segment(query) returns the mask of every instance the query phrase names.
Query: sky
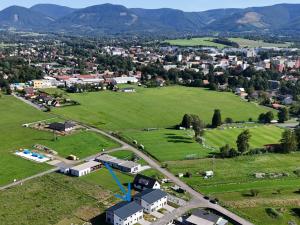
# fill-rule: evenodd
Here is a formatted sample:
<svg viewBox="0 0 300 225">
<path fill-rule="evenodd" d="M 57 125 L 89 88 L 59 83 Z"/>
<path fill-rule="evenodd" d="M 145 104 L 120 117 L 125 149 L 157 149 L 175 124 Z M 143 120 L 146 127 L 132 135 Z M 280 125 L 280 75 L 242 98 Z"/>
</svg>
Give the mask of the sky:
<svg viewBox="0 0 300 225">
<path fill-rule="evenodd" d="M 141 8 L 171 8 L 180 9 L 186 11 L 201 11 L 210 9 L 223 8 L 243 8 L 253 6 L 264 6 L 276 4 L 281 3 L 300 3 L 300 0 L 237 0 L 0 0 L 0 9 L 3 9 L 9 6 L 14 5 L 29 7 L 36 4 L 43 3 L 49 3 L 63 5 L 76 8 L 81 8 L 93 5 L 101 4 L 105 3 L 120 4 L 130 8 L 138 7 Z"/>
</svg>

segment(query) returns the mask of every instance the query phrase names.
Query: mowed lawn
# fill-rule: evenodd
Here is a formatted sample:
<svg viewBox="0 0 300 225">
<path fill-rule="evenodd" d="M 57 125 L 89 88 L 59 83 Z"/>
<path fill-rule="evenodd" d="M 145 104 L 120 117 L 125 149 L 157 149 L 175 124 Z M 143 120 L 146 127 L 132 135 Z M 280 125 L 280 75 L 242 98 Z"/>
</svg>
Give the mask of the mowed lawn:
<svg viewBox="0 0 300 225">
<path fill-rule="evenodd" d="M 111 206 L 116 201 L 113 197 L 111 192 L 99 186 L 94 185 L 77 178 L 70 177 L 60 174 L 54 173 L 26 182 L 21 186 L 17 186 L 0 192 L 0 224 L 18 225 L 23 224 L 29 225 L 64 224 L 71 224 L 79 222 L 83 225 L 85 221 L 89 221 L 103 213 L 105 209 Z M 68 221 L 70 223 L 64 223 L 64 221 Z M 104 224 L 99 222 L 94 224 Z"/>
<path fill-rule="evenodd" d="M 233 128 L 235 129 L 218 130 L 220 129 L 208 130 L 206 131 L 204 136 L 206 145 L 213 148 L 207 148 L 198 143 L 194 140 L 193 131 L 185 131 L 166 129 L 161 129 L 153 131 L 126 131 L 121 133 L 131 142 L 136 139 L 139 144 L 144 145 L 147 152 L 160 161 L 184 160 L 185 158 L 193 156 L 199 158 L 203 158 L 208 156 L 213 152 L 218 153 L 220 147 L 229 144 L 233 147 L 236 147 L 236 140 L 238 136 L 244 129 L 240 128 Z M 257 148 L 262 147 L 267 144 L 274 144 L 279 142 L 283 130 L 275 126 L 258 126 L 249 128 L 251 135 L 250 144 L 251 148 Z"/>
<path fill-rule="evenodd" d="M 228 39 L 239 44 L 241 48 L 242 47 L 256 48 L 261 47 L 280 47 L 285 48 L 290 46 L 292 44 L 290 43 L 271 43 L 265 42 L 261 40 L 253 40 L 241 38 L 230 38 Z"/>
<path fill-rule="evenodd" d="M 18 100 L 11 96 L 2 96 L 0 99 L 0 138 L 1 142 L 0 147 L 0 186 L 11 182 L 15 179 L 21 179 L 51 168 L 51 167 L 45 164 L 40 164 L 34 163 L 13 155 L 14 151 L 22 148 L 29 148 L 36 143 L 45 140 L 50 140 L 53 136 L 51 133 L 39 131 L 22 127 L 22 124 L 51 118 L 48 115 L 33 108 Z"/>
<path fill-rule="evenodd" d="M 165 42 L 171 45 L 182 46 L 191 46 L 189 47 L 198 46 L 210 47 L 223 48 L 228 47 L 228 46 L 221 44 L 212 42 L 214 41 L 212 40 L 216 38 L 208 37 L 203 37 L 201 38 L 181 39 L 170 40 L 166 40 Z"/>
<path fill-rule="evenodd" d="M 275 144 L 280 142 L 281 137 L 282 133 L 284 130 L 275 126 L 263 126 L 251 127 L 247 128 L 250 132 L 251 136 L 250 141 L 250 147 L 253 148 L 260 148 L 267 144 Z M 210 130 L 209 131 L 205 133 L 205 141 L 207 145 L 217 148 L 226 144 L 228 144 L 233 147 L 236 147 L 236 140 L 239 134 L 246 129 L 240 128 L 235 128 L 231 129 L 227 129 L 223 130 L 218 129 Z"/>
<path fill-rule="evenodd" d="M 96 154 L 100 152 L 104 149 L 109 149 L 120 146 L 118 144 L 97 133 L 88 131 L 80 131 L 74 134 L 66 136 L 58 136 L 56 140 L 46 141 L 42 141 L 38 144 L 42 144 L 58 152 L 60 156 L 66 157 L 72 154 L 80 158 L 81 158 Z"/>
<path fill-rule="evenodd" d="M 180 123 L 184 114 L 189 113 L 197 114 L 208 123 L 210 124 L 214 109 L 218 108 L 221 110 L 223 118 L 230 117 L 237 121 L 246 121 L 250 118 L 256 120 L 259 114 L 268 110 L 257 105 L 243 101 L 238 97 L 231 93 L 219 92 L 215 92 L 199 88 L 192 88 L 177 86 L 162 88 L 148 88 L 150 89 L 136 87 L 138 93 L 119 93 L 107 91 L 103 92 L 74 94 L 70 94 L 70 98 L 80 102 L 81 105 L 77 106 L 67 107 L 55 109 L 54 112 L 69 118 L 77 120 L 108 130 L 120 130 L 150 128 L 166 128 Z"/>
</svg>

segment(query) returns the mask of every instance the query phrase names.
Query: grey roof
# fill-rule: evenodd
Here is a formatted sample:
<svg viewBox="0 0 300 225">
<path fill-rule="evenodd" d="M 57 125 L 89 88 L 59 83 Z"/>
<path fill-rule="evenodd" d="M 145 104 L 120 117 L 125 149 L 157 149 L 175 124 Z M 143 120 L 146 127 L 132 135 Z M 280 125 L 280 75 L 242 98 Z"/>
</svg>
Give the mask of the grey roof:
<svg viewBox="0 0 300 225">
<path fill-rule="evenodd" d="M 106 154 L 104 154 L 99 156 L 96 158 L 96 159 L 100 161 L 110 161 L 117 158 L 114 157 Z"/>
<path fill-rule="evenodd" d="M 196 210 L 191 214 L 197 217 L 199 217 L 212 222 L 217 223 L 220 217 L 221 216 L 219 216 L 215 214 L 202 209 L 198 209 Z"/>
<path fill-rule="evenodd" d="M 135 202 L 121 202 L 117 204 L 106 210 L 112 212 L 116 215 L 123 220 L 129 217 L 138 212 L 143 210 L 142 206 L 141 206 Z"/>
<path fill-rule="evenodd" d="M 148 189 L 142 192 L 137 194 L 135 197 L 138 197 L 150 204 L 151 204 L 167 196 L 167 193 L 159 189 Z"/>
<path fill-rule="evenodd" d="M 71 170 L 75 170 L 79 171 L 83 170 L 97 166 L 102 165 L 98 162 L 94 161 L 90 161 L 85 163 L 72 167 Z"/>
<path fill-rule="evenodd" d="M 139 164 L 132 161 L 126 161 L 121 164 L 120 165 L 120 166 L 128 168 L 131 168 L 129 169 L 139 166 Z"/>
</svg>

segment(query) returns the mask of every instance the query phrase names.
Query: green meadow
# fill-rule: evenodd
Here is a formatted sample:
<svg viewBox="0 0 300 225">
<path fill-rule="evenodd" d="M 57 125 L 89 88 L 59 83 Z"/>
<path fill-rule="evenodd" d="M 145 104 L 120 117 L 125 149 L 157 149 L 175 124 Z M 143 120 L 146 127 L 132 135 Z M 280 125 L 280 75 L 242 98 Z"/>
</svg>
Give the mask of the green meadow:
<svg viewBox="0 0 300 225">
<path fill-rule="evenodd" d="M 104 149 L 107 150 L 115 147 L 119 147 L 119 145 L 111 140 L 98 134 L 94 132 L 86 131 L 79 131 L 71 135 L 63 136 L 57 136 L 57 140 L 53 139 L 52 140 L 42 141 L 39 143 L 51 148 L 58 152 L 60 156 L 66 157 L 70 155 L 75 155 L 80 158 L 87 157 L 91 155 L 94 155 L 100 152 Z"/>
<path fill-rule="evenodd" d="M 214 41 L 212 40 L 216 38 L 208 37 L 203 37 L 201 38 L 181 39 L 169 40 L 165 40 L 165 43 L 169 43 L 167 44 L 173 45 L 187 47 L 203 46 L 204 47 L 214 47 L 222 49 L 223 48 L 228 47 L 228 46 L 221 44 L 212 42 Z"/>
<path fill-rule="evenodd" d="M 219 152 L 219 148 L 229 143 L 232 147 L 236 147 L 236 139 L 241 132 L 246 129 L 237 128 L 223 130 L 217 129 L 209 130 L 205 131 L 204 139 L 205 147 L 194 140 L 193 131 L 187 130 L 186 131 L 166 129 L 161 129 L 153 131 L 126 131 L 121 133 L 132 143 L 134 139 L 140 144 L 144 145 L 147 152 L 160 161 L 184 160 L 186 157 L 193 156 L 199 158 L 203 158 L 208 157 L 211 153 L 215 153 Z M 258 126 L 256 127 L 249 127 L 251 135 L 250 144 L 251 148 L 260 148 L 267 144 L 272 144 L 279 143 L 283 129 L 273 126 Z"/>
<path fill-rule="evenodd" d="M 182 178 L 184 181 L 195 189 L 207 195 L 220 199 L 222 205 L 223 205 L 244 217 L 250 220 L 255 224 L 261 225 L 270 224 L 283 225 L 290 221 L 294 221 L 299 222 L 299 216 L 292 212 L 292 208 L 299 208 L 299 196 L 300 178 L 293 173 L 300 166 L 300 153 L 293 154 L 268 154 L 252 156 L 244 156 L 232 159 L 208 159 L 210 158 L 196 160 L 172 161 L 167 162 L 169 170 L 175 174 L 189 172 L 192 174 L 192 178 Z M 289 175 L 277 178 L 265 178 L 259 179 L 254 176 L 255 173 L 285 173 Z M 277 218 L 273 218 L 265 212 L 267 208 L 274 208 L 281 212 L 281 216 Z M 209 179 L 205 179 L 200 175 L 206 170 L 214 170 L 214 177 Z M 252 196 L 250 191 L 254 189 L 258 192 L 258 196 Z"/>
<path fill-rule="evenodd" d="M 178 86 L 150 89 L 136 87 L 137 93 L 117 93 L 108 91 L 102 92 L 75 94 L 69 94 L 70 98 L 79 102 L 81 105 L 77 106 L 58 108 L 54 109 L 54 113 L 59 114 L 67 118 L 78 120 L 103 129 L 116 131 L 133 129 L 154 128 L 167 128 L 180 123 L 185 113 L 191 113 L 199 115 L 206 123 L 210 123 L 214 109 L 218 108 L 221 110 L 223 118 L 230 117 L 237 121 L 248 121 L 249 118 L 256 120 L 259 114 L 267 111 L 267 109 L 257 105 L 243 101 L 237 96 L 231 93 L 223 92 L 215 92 L 199 88 L 192 88 Z"/>
<path fill-rule="evenodd" d="M 27 182 L 22 185 L 0 192 L 0 218 L 1 224 L 17 225 L 24 224 L 38 225 L 53 224 L 64 224 L 64 225 L 77 223 L 82 224 L 85 222 L 93 221 L 94 224 L 104 224 L 98 218 L 106 209 L 116 202 L 116 200 L 110 191 L 92 183 L 86 182 L 80 179 L 67 176 L 60 174 L 53 173 Z"/>
<path fill-rule="evenodd" d="M 11 96 L 2 96 L 0 99 L 0 138 L 1 142 L 0 147 L 0 166 L 1 164 L 0 173 L 0 186 L 11 182 L 15 179 L 21 179 L 51 168 L 51 167 L 45 164 L 39 164 L 31 162 L 16 156 L 12 153 L 21 148 L 29 148 L 36 143 L 43 140 L 51 140 L 53 135 L 50 133 L 22 127 L 23 123 L 33 122 L 50 118 L 50 116 L 35 109 L 18 100 Z"/>
<path fill-rule="evenodd" d="M 262 40 L 251 40 L 243 38 L 229 38 L 229 40 L 238 43 L 240 46 L 241 47 L 255 48 L 262 47 L 279 47 L 286 48 L 292 45 L 290 44 L 292 43 L 272 43 L 266 42 Z"/>
</svg>

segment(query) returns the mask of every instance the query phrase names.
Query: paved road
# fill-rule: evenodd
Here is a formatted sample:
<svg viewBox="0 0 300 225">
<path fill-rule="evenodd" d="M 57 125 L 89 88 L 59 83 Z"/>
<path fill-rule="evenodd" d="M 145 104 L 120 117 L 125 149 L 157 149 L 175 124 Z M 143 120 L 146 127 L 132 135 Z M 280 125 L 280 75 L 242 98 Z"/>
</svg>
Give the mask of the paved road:
<svg viewBox="0 0 300 225">
<path fill-rule="evenodd" d="M 186 206 L 178 208 L 176 211 L 168 214 L 154 223 L 153 225 L 164 225 L 168 222 L 178 217 L 187 211 L 194 208 L 200 207 L 211 208 L 228 217 L 240 224 L 245 225 L 254 225 L 246 220 L 233 213 L 221 206 L 211 203 L 203 198 L 204 196 L 198 192 L 193 189 L 185 183 L 183 182 L 177 177 L 165 169 L 161 167 L 159 163 L 148 156 L 136 148 L 115 137 L 110 134 L 96 128 L 90 127 L 86 125 L 80 124 L 93 131 L 99 133 L 117 142 L 123 146 L 121 149 L 125 150 L 129 150 L 133 152 L 138 156 L 143 159 L 153 168 L 157 170 L 173 181 L 176 184 L 192 195 L 192 199 Z"/>
<path fill-rule="evenodd" d="M 2 186 L 0 187 L 0 191 L 13 187 L 18 185 L 22 185 L 25 182 L 36 178 L 41 177 L 47 174 L 49 174 L 55 172 L 59 170 L 59 168 L 55 168 L 48 170 L 32 176 L 18 181 L 7 185 L 6 186 Z"/>
</svg>

